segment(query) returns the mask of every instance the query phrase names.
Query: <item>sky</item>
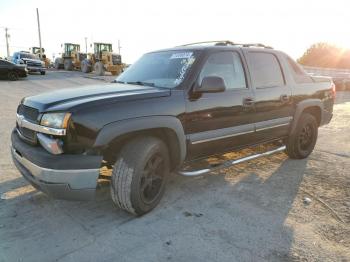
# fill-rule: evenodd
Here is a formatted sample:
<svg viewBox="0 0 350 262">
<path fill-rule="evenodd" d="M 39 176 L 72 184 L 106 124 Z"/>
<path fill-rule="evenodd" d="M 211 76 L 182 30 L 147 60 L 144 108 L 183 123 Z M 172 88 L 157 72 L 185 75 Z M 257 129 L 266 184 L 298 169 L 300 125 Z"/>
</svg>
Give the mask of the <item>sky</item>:
<svg viewBox="0 0 350 262">
<path fill-rule="evenodd" d="M 109 42 L 113 44 L 113 48 L 117 53 L 118 39 L 121 44 L 121 53 L 123 61 L 127 63 L 132 63 L 144 53 L 155 50 L 194 42 L 212 40 L 229 40 L 242 43 L 262 43 L 284 51 L 295 59 L 299 58 L 309 46 L 317 42 L 327 42 L 346 48 L 350 48 L 350 33 L 349 28 L 350 12 L 350 0 L 275 0 L 253 0 L 235 1 L 217 0 L 213 1 L 169 0 L 150 0 L 146 1 L 138 0 L 106 0 L 100 1 L 74 0 L 0 0 L 0 57 L 6 56 L 5 27 L 9 27 L 10 40 L 10 53 L 21 50 L 27 50 L 32 46 L 39 46 L 39 41 L 36 17 L 36 8 L 39 8 L 41 27 L 42 45 L 45 49 L 48 57 L 57 56 L 62 51 L 61 44 L 67 42 L 77 43 L 81 45 L 81 50 L 85 50 L 85 36 L 88 40 L 88 52 L 92 51 L 89 45 L 94 42 Z"/>
</svg>

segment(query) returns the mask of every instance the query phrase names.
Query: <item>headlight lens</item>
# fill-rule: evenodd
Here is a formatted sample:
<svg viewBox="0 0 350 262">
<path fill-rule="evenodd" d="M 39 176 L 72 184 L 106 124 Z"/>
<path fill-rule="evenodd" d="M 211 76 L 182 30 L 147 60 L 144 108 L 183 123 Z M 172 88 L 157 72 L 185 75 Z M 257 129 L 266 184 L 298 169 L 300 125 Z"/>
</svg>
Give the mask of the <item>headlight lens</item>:
<svg viewBox="0 0 350 262">
<path fill-rule="evenodd" d="M 69 113 L 47 113 L 42 116 L 40 124 L 44 126 L 55 128 L 61 128 L 59 129 L 66 128 L 67 128 L 69 119 L 70 119 L 71 114 Z"/>
</svg>

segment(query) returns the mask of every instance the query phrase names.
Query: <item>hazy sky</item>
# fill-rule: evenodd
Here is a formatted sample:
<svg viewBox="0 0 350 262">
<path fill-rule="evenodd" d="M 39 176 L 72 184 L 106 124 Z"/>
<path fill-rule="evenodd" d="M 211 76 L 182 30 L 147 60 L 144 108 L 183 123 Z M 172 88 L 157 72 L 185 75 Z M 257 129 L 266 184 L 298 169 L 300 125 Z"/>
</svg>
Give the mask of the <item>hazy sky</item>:
<svg viewBox="0 0 350 262">
<path fill-rule="evenodd" d="M 50 1 L 32 0 L 0 0 L 0 56 L 5 56 L 6 52 L 4 27 L 8 27 L 10 36 L 10 52 L 25 50 L 32 46 L 38 46 L 38 39 L 35 7 L 39 7 L 42 36 L 42 44 L 49 58 L 61 51 L 60 43 L 69 42 L 81 44 L 81 49 L 85 50 L 84 37 L 88 37 L 88 42 L 111 42 L 116 52 L 118 39 L 120 39 L 122 48 L 121 52 L 124 62 L 131 63 L 145 52 L 196 41 L 228 39 L 237 42 L 260 42 L 289 53 L 292 57 L 297 58 L 303 54 L 307 47 L 316 42 L 325 41 L 344 47 L 350 48 L 350 2 L 345 0 L 299 0 L 281 1 L 262 0 L 226 1 L 222 0 L 206 1 L 174 0 L 175 1 L 160 0 L 138 1 L 134 0 L 92 1 L 54 0 Z"/>
</svg>

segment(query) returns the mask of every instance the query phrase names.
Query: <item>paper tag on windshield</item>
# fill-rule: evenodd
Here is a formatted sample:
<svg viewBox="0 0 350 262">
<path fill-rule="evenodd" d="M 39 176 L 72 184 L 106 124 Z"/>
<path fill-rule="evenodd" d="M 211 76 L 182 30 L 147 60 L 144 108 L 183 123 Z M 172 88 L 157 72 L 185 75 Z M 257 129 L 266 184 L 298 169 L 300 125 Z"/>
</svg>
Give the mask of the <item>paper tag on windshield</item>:
<svg viewBox="0 0 350 262">
<path fill-rule="evenodd" d="M 186 58 L 186 59 L 190 58 L 193 54 L 193 52 L 182 52 L 184 53 L 179 53 L 171 54 L 173 55 L 169 58 L 172 59 L 182 59 Z"/>
</svg>

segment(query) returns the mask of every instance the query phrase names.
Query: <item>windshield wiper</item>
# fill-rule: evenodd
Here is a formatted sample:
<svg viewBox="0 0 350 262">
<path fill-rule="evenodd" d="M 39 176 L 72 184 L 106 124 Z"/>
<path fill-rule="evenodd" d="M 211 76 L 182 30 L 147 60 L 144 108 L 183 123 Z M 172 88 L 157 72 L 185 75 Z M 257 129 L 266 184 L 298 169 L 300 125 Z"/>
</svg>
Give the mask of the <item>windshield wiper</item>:
<svg viewBox="0 0 350 262">
<path fill-rule="evenodd" d="M 127 84 L 138 85 L 145 86 L 149 86 L 154 87 L 155 85 L 156 84 L 149 82 L 137 81 L 133 81 L 131 82 L 124 82 Z"/>
</svg>

